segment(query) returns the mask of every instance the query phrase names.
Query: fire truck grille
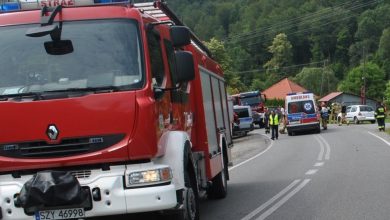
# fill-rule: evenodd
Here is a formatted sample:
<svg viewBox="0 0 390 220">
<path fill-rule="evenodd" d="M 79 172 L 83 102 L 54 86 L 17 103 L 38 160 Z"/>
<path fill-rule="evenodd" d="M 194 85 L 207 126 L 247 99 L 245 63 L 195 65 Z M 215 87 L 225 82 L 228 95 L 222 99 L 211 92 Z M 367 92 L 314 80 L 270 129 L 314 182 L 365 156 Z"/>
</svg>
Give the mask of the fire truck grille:
<svg viewBox="0 0 390 220">
<path fill-rule="evenodd" d="M 78 179 L 85 179 L 90 177 L 91 175 L 91 170 L 82 170 L 78 171 L 72 171 L 71 174 Z"/>
<path fill-rule="evenodd" d="M 75 138 L 63 139 L 60 143 L 56 144 L 49 144 L 44 141 L 36 141 L 30 142 L 16 143 L 0 144 L 0 156 L 19 158 L 43 158 L 64 157 L 77 155 L 94 152 L 100 150 L 107 148 L 116 144 L 124 138 L 125 134 L 117 134 L 113 135 L 108 135 L 88 137 Z"/>
</svg>

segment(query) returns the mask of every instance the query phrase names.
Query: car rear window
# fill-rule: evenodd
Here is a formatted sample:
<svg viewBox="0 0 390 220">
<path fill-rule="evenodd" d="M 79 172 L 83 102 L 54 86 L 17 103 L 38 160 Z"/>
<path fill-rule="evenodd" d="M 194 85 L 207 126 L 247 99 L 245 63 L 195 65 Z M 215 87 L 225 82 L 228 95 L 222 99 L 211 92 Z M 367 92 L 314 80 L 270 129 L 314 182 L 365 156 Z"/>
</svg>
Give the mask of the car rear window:
<svg viewBox="0 0 390 220">
<path fill-rule="evenodd" d="M 247 108 L 246 110 L 245 108 L 243 109 L 234 109 L 234 112 L 237 113 L 238 117 L 241 118 L 249 117 L 249 113 Z"/>
<path fill-rule="evenodd" d="M 373 111 L 373 108 L 369 106 L 360 106 L 360 111 Z"/>
</svg>

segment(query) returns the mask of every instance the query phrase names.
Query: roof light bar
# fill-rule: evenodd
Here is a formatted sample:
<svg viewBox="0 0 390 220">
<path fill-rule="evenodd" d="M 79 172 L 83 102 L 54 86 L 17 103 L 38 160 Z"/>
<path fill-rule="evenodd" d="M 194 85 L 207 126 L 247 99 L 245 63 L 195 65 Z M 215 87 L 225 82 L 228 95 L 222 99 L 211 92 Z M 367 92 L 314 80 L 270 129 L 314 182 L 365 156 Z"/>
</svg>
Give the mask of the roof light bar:
<svg viewBox="0 0 390 220">
<path fill-rule="evenodd" d="M 24 10 L 33 10 L 40 9 L 45 6 L 50 7 L 55 7 L 59 5 L 66 7 L 88 6 L 101 5 L 113 4 L 122 3 L 127 3 L 129 4 L 133 1 L 129 0 L 0 0 L 0 13 L 7 12 L 19 11 Z"/>
<path fill-rule="evenodd" d="M 16 11 L 20 10 L 20 4 L 17 2 L 4 2 L 0 1 L 0 12 L 9 11 Z"/>
</svg>

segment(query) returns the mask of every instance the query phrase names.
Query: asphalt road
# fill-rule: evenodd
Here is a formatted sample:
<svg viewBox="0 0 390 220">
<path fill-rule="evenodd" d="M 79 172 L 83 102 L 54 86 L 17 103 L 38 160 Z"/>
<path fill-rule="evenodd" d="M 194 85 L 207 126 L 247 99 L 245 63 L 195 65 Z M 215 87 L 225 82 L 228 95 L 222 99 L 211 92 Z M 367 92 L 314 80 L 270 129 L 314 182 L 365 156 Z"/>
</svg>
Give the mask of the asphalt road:
<svg viewBox="0 0 390 220">
<path fill-rule="evenodd" d="M 316 220 L 325 219 L 389 219 L 390 213 L 390 137 L 376 130 L 376 126 L 368 123 L 363 125 L 338 126 L 330 125 L 329 129 L 318 134 L 306 134 L 290 137 L 282 134 L 277 141 L 270 142 L 269 146 L 259 143 L 267 143 L 262 136 L 254 134 L 247 141 L 237 140 L 234 149 L 242 147 L 245 152 L 237 155 L 235 166 L 230 168 L 231 179 L 228 184 L 229 189 L 227 198 L 220 200 L 202 200 L 201 205 L 201 219 L 245 220 L 264 219 L 295 219 L 299 220 L 310 219 Z M 256 142 L 258 137 L 260 151 L 244 150 L 249 146 Z M 256 130 L 255 133 L 264 132 L 264 130 Z M 253 155 L 248 157 L 248 152 Z"/>
</svg>

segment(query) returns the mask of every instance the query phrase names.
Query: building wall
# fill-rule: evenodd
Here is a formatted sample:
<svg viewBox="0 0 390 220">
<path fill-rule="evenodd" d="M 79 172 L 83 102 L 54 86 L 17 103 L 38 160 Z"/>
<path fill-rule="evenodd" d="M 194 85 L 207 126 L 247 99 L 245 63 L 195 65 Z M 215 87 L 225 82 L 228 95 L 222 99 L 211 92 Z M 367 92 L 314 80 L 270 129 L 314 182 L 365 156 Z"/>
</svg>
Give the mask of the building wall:
<svg viewBox="0 0 390 220">
<path fill-rule="evenodd" d="M 346 106 L 351 105 L 360 105 L 361 103 L 361 98 L 358 96 L 353 95 L 349 94 L 342 94 L 338 96 L 330 101 L 332 103 L 336 102 L 339 103 L 344 103 Z M 375 109 L 377 104 L 378 103 L 374 100 L 366 98 L 366 105 L 368 105 L 374 108 Z"/>
</svg>

